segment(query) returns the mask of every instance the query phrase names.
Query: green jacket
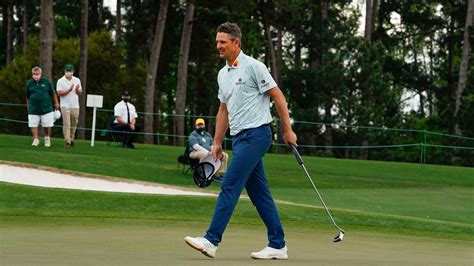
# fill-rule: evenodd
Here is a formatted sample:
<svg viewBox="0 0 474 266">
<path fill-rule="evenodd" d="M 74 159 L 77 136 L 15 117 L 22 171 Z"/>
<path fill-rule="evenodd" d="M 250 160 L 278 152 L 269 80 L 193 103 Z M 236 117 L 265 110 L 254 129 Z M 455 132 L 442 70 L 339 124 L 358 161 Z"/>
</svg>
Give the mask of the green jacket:
<svg viewBox="0 0 474 266">
<path fill-rule="evenodd" d="M 35 115 L 43 115 L 50 112 L 54 112 L 52 102 L 53 97 L 56 93 L 50 81 L 46 78 L 42 77 L 38 82 L 32 79 L 28 80 L 26 86 L 26 92 L 27 98 L 29 102 L 28 110 L 28 114 Z"/>
</svg>

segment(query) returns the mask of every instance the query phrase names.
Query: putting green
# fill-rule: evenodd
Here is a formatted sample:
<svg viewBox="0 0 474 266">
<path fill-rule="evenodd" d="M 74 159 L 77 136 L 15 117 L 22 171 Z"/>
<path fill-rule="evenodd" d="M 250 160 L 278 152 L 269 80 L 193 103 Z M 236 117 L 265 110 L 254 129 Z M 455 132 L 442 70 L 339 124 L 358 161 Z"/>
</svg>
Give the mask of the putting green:
<svg viewBox="0 0 474 266">
<path fill-rule="evenodd" d="M 250 259 L 250 252 L 263 248 L 266 243 L 266 235 L 264 226 L 247 226 L 232 224 L 228 227 L 215 259 L 210 259 L 188 247 L 182 239 L 187 235 L 201 235 L 206 229 L 208 223 L 196 222 L 183 222 L 137 219 L 112 219 L 57 217 L 37 217 L 3 216 L 0 221 L 0 262 L 4 265 L 151 265 L 268 265 L 362 265 L 473 265 L 474 242 L 401 236 L 366 232 L 348 231 L 343 242 L 334 244 L 330 241 L 337 234 L 337 230 L 329 227 L 316 230 L 310 230 L 286 228 L 286 237 L 289 250 L 289 261 L 258 261 Z"/>
</svg>

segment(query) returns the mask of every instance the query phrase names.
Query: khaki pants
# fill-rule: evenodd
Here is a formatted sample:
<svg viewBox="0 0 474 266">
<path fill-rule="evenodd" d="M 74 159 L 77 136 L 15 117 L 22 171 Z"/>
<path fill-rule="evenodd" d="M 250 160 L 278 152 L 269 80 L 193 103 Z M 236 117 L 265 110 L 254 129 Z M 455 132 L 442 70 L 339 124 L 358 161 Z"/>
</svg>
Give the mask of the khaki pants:
<svg viewBox="0 0 474 266">
<path fill-rule="evenodd" d="M 63 132 L 64 138 L 66 143 L 70 143 L 74 141 L 75 133 L 77 127 L 79 115 L 79 108 L 69 108 L 61 107 L 61 114 L 63 122 Z"/>
<path fill-rule="evenodd" d="M 193 159 L 198 159 L 200 160 L 205 157 L 209 154 L 207 151 L 199 151 L 193 150 L 189 155 L 190 158 Z M 228 155 L 227 153 L 223 152 L 223 155 L 222 164 L 217 174 L 222 175 L 224 175 L 227 169 Z"/>
</svg>

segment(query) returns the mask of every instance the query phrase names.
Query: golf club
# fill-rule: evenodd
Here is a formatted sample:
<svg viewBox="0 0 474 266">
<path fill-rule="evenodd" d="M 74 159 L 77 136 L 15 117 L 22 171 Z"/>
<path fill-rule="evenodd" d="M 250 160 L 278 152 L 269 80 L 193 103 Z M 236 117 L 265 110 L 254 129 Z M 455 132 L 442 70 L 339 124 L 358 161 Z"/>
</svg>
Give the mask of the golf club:
<svg viewBox="0 0 474 266">
<path fill-rule="evenodd" d="M 342 241 L 345 233 L 345 231 L 337 225 L 329 211 L 325 203 L 315 185 L 304 165 L 304 162 L 298 151 L 294 145 L 289 145 L 292 150 L 299 164 L 301 165 L 305 172 L 307 176 L 319 198 L 330 218 L 333 224 L 340 232 L 334 239 L 333 242 L 337 242 Z"/>
</svg>

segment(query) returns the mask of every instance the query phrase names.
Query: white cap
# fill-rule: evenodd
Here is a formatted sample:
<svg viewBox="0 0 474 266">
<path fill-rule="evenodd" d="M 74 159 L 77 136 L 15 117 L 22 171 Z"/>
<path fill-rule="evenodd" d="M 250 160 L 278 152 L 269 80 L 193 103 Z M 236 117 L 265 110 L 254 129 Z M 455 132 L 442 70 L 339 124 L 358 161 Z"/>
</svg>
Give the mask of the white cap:
<svg viewBox="0 0 474 266">
<path fill-rule="evenodd" d="M 54 119 L 57 120 L 61 118 L 61 112 L 59 110 L 55 110 L 54 113 Z"/>
<path fill-rule="evenodd" d="M 209 155 L 205 157 L 200 160 L 200 164 L 205 163 L 210 163 L 208 164 L 204 164 L 204 166 L 205 176 L 210 178 L 211 177 L 215 175 L 221 167 L 222 163 L 220 159 L 214 159 L 211 153 Z M 212 164 L 212 168 L 211 166 Z"/>
</svg>

